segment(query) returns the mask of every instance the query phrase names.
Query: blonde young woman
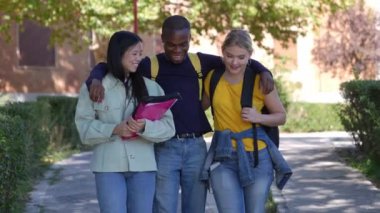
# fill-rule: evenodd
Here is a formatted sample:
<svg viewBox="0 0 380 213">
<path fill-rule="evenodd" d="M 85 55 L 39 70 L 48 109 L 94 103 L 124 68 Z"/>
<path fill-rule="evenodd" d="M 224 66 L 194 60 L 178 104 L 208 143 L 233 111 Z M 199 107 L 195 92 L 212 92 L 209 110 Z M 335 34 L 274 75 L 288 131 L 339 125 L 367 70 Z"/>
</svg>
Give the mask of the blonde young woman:
<svg viewBox="0 0 380 213">
<path fill-rule="evenodd" d="M 205 167 L 206 174 L 210 173 L 211 184 L 219 213 L 264 213 L 269 191 L 274 175 L 273 158 L 280 159 L 282 165 L 290 172 L 289 168 L 275 147 L 260 125 L 275 126 L 284 124 L 286 119 L 285 110 L 280 100 L 276 89 L 265 95 L 259 87 L 260 76 L 256 75 L 253 93 L 252 107 L 242 107 L 240 102 L 242 93 L 244 74 L 249 71 L 248 63 L 253 51 L 251 36 L 244 30 L 237 29 L 230 31 L 224 41 L 222 47 L 223 60 L 225 65 L 222 75 L 213 93 L 212 101 L 215 131 L 211 147 L 207 157 L 211 156 L 212 164 Z M 210 72 L 205 79 L 205 93 L 203 101 L 204 109 L 210 105 L 210 80 L 214 72 Z M 257 150 L 254 149 L 254 130 L 257 135 Z M 261 110 L 265 106 L 271 114 L 261 114 Z M 258 162 L 254 160 L 254 150 L 258 155 Z M 253 128 L 252 123 L 258 124 L 258 128 Z M 278 152 L 272 156 L 273 148 Z"/>
<path fill-rule="evenodd" d="M 173 137 L 175 132 L 174 124 L 171 112 L 167 111 L 160 120 L 152 121 L 144 119 L 136 120 L 132 118 L 132 114 L 143 96 L 150 95 L 155 96 L 164 95 L 163 91 L 157 83 L 141 76 L 135 71 L 142 58 L 143 45 L 140 37 L 133 33 L 126 31 L 120 31 L 113 34 L 109 42 L 107 55 L 108 73 L 103 80 L 102 84 L 105 89 L 105 98 L 100 102 L 93 102 L 90 98 L 86 84 L 81 87 L 76 111 L 75 120 L 82 142 L 94 146 L 93 156 L 91 162 L 91 169 L 95 175 L 96 189 L 101 212 L 118 213 L 151 213 L 153 209 L 153 200 L 155 192 L 156 164 L 153 146 L 155 142 L 165 141 Z M 138 137 L 131 138 L 132 134 L 137 133 Z M 124 140 L 121 138 L 130 138 Z"/>
</svg>

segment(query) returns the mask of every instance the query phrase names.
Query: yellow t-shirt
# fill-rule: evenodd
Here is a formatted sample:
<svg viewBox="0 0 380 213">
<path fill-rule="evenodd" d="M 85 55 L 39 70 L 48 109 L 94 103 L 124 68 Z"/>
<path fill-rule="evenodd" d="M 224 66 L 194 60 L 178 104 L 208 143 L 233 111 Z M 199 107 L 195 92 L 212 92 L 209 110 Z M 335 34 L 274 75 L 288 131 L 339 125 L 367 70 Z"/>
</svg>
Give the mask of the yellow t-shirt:
<svg viewBox="0 0 380 213">
<path fill-rule="evenodd" d="M 252 123 L 243 121 L 241 117 L 241 104 L 240 104 L 243 81 L 235 84 L 232 84 L 225 80 L 223 76 L 222 76 L 219 81 L 214 92 L 213 102 L 214 120 L 214 126 L 215 130 L 222 131 L 228 129 L 234 132 L 240 132 L 250 128 L 252 128 Z M 258 110 L 259 114 L 264 105 L 264 96 L 259 88 L 259 84 L 260 76 L 256 75 L 255 83 L 254 88 L 254 96 L 252 104 Z M 254 151 L 253 142 L 253 138 L 244 138 L 243 141 L 246 151 Z M 213 70 L 206 76 L 205 83 L 205 93 L 209 96 L 210 81 Z M 266 147 L 266 145 L 263 141 L 259 140 L 258 143 L 258 149 L 260 150 Z M 233 148 L 236 148 L 236 141 L 232 141 Z"/>
</svg>

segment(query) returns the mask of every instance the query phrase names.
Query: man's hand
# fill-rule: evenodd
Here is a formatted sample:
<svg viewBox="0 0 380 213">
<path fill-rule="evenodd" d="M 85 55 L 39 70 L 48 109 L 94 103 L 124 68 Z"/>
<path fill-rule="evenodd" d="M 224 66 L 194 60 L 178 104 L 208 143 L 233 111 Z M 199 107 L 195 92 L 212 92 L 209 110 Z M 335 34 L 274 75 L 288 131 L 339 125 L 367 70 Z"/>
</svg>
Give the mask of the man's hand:
<svg viewBox="0 0 380 213">
<path fill-rule="evenodd" d="M 264 95 L 269 94 L 274 88 L 274 81 L 272 75 L 268 72 L 261 72 L 260 75 L 260 87 Z"/>
<path fill-rule="evenodd" d="M 90 99 L 95 102 L 102 102 L 104 98 L 104 91 L 105 91 L 103 86 L 100 80 L 94 79 L 93 79 L 91 83 L 89 93 L 90 91 Z"/>
</svg>

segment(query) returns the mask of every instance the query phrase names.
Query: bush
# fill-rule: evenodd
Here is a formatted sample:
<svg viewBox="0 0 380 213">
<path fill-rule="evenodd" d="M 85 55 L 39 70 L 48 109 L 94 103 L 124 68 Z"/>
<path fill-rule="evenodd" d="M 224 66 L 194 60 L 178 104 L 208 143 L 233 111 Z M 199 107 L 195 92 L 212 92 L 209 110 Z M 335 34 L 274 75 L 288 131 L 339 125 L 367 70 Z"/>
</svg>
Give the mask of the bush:
<svg viewBox="0 0 380 213">
<path fill-rule="evenodd" d="M 380 100 L 379 96 L 380 92 L 380 81 L 366 80 L 356 80 L 354 81 L 346 82 L 341 85 L 341 89 L 343 96 L 347 103 L 341 106 L 340 118 L 345 129 L 352 134 L 358 148 L 365 152 L 370 158 L 380 162 Z"/>
<path fill-rule="evenodd" d="M 283 77 L 280 76 L 276 78 L 275 82 L 276 88 L 278 92 L 279 97 L 281 101 L 285 108 L 286 109 L 288 109 L 289 106 L 291 101 L 290 99 L 289 90 L 287 86 L 287 84 L 291 84 L 290 83 L 285 81 Z"/>
<path fill-rule="evenodd" d="M 0 178 L 0 212 L 11 212 L 16 211 L 14 204 L 19 198 L 18 188 L 14 186 L 18 186 L 21 178 L 26 177 L 25 172 L 26 165 L 26 161 L 23 157 L 26 151 L 25 147 L 24 142 L 23 132 L 25 131 L 25 125 L 20 117 L 12 117 L 0 114 L 0 171 L 1 169 Z"/>
<path fill-rule="evenodd" d="M 0 212 L 22 212 L 22 205 L 27 197 L 27 193 L 31 188 L 34 180 L 42 174 L 46 165 L 50 162 L 52 153 L 69 151 L 80 147 L 80 140 L 74 122 L 74 117 L 77 98 L 55 97 L 41 97 L 37 102 L 19 103 L 8 104 L 0 108 L 0 208 Z"/>
<path fill-rule="evenodd" d="M 1 171 L 0 176 L 0 212 L 21 212 L 23 207 L 19 205 L 20 201 L 25 200 L 27 192 L 31 189 L 32 180 L 42 174 L 41 168 L 43 164 L 41 160 L 45 154 L 48 141 L 47 132 L 40 128 L 40 120 L 42 117 L 40 113 L 42 109 L 38 105 L 31 103 L 16 103 L 9 104 L 0 109 L 0 164 Z"/>
<path fill-rule="evenodd" d="M 287 112 L 287 121 L 285 125 L 280 127 L 281 131 L 288 132 L 309 132 L 332 131 L 340 131 L 344 129 L 340 121 L 338 113 L 339 105 L 337 104 L 310 103 L 294 102 L 291 103 Z"/>
<path fill-rule="evenodd" d="M 21 117 L 26 128 L 23 133 L 25 141 L 25 145 L 28 145 L 28 154 L 32 155 L 29 159 L 39 159 L 45 155 L 49 140 L 48 139 L 48 129 L 42 127 L 45 122 L 47 118 L 45 112 L 47 108 L 38 103 L 30 102 L 26 103 L 14 103 L 8 104 L 0 110 L 0 111 L 7 115 L 11 117 Z M 38 166 L 33 160 L 30 170 L 34 170 L 33 165 Z"/>
<path fill-rule="evenodd" d="M 74 120 L 75 112 L 76 108 L 77 98 L 65 97 L 49 97 L 46 96 L 37 98 L 40 105 L 44 106 L 46 110 L 47 120 L 44 124 L 44 128 L 49 129 L 50 139 L 49 145 L 53 150 L 56 149 L 68 148 L 69 149 L 78 149 L 82 147 L 80 140 L 75 124 Z"/>
</svg>

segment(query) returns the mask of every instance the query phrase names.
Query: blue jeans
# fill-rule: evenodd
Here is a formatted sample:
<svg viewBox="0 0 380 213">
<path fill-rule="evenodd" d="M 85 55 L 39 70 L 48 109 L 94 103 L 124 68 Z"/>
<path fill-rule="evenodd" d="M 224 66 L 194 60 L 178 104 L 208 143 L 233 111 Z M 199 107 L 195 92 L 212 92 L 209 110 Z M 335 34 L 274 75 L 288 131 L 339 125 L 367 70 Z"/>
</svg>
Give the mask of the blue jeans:
<svg viewBox="0 0 380 213">
<path fill-rule="evenodd" d="M 181 187 L 181 195 L 182 213 L 202 213 L 205 211 L 206 193 L 206 184 L 198 179 L 205 159 L 207 148 L 204 140 L 201 136 L 197 138 L 192 138 L 180 139 L 174 138 L 162 143 L 155 144 L 156 158 L 158 166 L 156 185 L 156 191 L 154 207 L 154 212 L 159 213 L 177 213 L 177 208 L 179 187 Z"/>
<path fill-rule="evenodd" d="M 235 151 L 232 159 L 225 160 L 220 162 L 220 165 L 216 166 L 212 166 L 210 174 L 211 180 L 211 184 L 219 213 L 264 213 L 265 211 L 265 204 L 267 200 L 271 184 L 273 180 L 273 167 L 271 159 L 267 149 L 266 148 L 258 152 L 259 163 L 257 167 L 253 169 L 254 163 L 252 153 L 246 152 L 248 158 L 254 175 L 254 183 L 244 187 L 241 186 L 239 179 L 237 155 Z"/>
<path fill-rule="evenodd" d="M 101 213 L 151 213 L 153 208 L 153 201 L 155 190 L 155 184 L 156 172 L 94 172 L 97 192 L 97 197 Z"/>
</svg>

